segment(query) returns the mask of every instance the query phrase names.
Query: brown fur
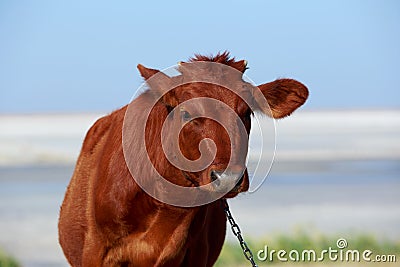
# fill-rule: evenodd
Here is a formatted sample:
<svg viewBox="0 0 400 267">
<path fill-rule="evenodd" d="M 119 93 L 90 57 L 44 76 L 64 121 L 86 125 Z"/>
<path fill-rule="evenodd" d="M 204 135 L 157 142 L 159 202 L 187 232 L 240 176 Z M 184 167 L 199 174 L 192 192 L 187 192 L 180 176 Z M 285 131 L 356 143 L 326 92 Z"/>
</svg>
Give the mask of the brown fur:
<svg viewBox="0 0 400 267">
<path fill-rule="evenodd" d="M 59 240 L 67 260 L 73 266 L 212 266 L 217 259 L 225 238 L 226 219 L 218 201 L 199 207 L 187 208 L 175 207 L 159 202 L 148 195 L 136 184 L 126 165 L 122 148 L 122 127 L 127 105 L 98 120 L 87 133 L 75 169 L 60 210 L 59 227 Z M 160 133 L 162 124 L 171 108 L 193 97 L 205 96 L 221 100 L 232 108 L 240 116 L 249 134 L 251 109 L 237 96 L 228 90 L 204 84 L 188 84 L 165 95 L 152 110 L 146 129 L 146 142 L 150 158 L 155 164 L 156 169 L 167 179 L 177 184 L 185 186 L 203 185 L 210 182 L 209 170 L 199 173 L 186 173 L 187 177 L 178 169 L 170 164 L 160 148 Z M 219 169 L 226 168 L 230 150 L 229 138 L 219 125 L 210 120 L 200 120 L 184 127 L 179 141 L 184 155 L 191 160 L 199 157 L 198 144 L 200 140 L 207 137 L 217 141 L 218 153 L 210 168 Z M 258 86 L 271 106 L 272 114 L 264 107 L 257 107 L 269 115 L 280 118 L 288 115 L 305 102 L 308 95 L 307 87 L 298 82 L 287 78 Z M 213 57 L 197 56 L 189 61 L 211 61 L 231 66 L 243 73 L 246 68 L 246 61 L 236 61 L 228 56 L 227 52 Z M 163 88 L 162 84 L 149 84 L 151 89 L 138 97 L 132 104 L 139 119 L 143 106 L 148 104 L 154 92 Z M 245 170 L 243 182 L 224 197 L 232 197 L 248 189 L 248 176 Z M 138 69 L 146 80 L 159 71 L 138 65 Z M 246 151 L 237 152 L 245 155 L 247 151 L 247 140 L 238 140 L 246 146 Z M 255 103 L 260 96 L 254 95 Z M 239 166 L 245 164 L 238 159 Z M 166 84 L 170 78 L 166 76 L 165 80 Z M 142 158 L 138 155 L 138 165 Z"/>
</svg>

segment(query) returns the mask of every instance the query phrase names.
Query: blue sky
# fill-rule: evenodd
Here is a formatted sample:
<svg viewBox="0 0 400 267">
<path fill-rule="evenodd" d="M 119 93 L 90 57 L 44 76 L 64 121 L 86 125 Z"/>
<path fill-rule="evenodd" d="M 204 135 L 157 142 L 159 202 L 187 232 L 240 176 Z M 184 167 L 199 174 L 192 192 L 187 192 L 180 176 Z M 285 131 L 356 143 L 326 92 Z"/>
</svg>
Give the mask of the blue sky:
<svg viewBox="0 0 400 267">
<path fill-rule="evenodd" d="M 281 77 L 291 77 L 300 80 L 310 88 L 311 96 L 304 109 L 341 109 L 400 108 L 400 3 L 396 1 L 207 1 L 125 1 L 0 1 L 0 113 L 74 112 L 109 111 L 128 103 L 142 81 L 136 69 L 138 63 L 155 68 L 166 68 L 197 53 L 214 54 L 219 51 L 229 50 L 235 58 L 248 60 L 250 69 L 245 73 L 257 83 L 262 83 Z"/>
</svg>

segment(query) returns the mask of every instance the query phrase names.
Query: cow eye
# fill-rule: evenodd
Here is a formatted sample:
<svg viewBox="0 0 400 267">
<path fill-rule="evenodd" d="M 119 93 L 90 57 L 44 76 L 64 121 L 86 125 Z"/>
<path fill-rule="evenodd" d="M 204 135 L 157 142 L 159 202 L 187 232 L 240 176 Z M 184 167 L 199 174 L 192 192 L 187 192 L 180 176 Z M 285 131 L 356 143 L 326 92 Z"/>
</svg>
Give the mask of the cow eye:
<svg viewBox="0 0 400 267">
<path fill-rule="evenodd" d="M 191 116 L 189 112 L 185 110 L 181 110 L 180 114 L 181 114 L 182 121 L 186 122 L 190 120 L 191 118 Z"/>
</svg>

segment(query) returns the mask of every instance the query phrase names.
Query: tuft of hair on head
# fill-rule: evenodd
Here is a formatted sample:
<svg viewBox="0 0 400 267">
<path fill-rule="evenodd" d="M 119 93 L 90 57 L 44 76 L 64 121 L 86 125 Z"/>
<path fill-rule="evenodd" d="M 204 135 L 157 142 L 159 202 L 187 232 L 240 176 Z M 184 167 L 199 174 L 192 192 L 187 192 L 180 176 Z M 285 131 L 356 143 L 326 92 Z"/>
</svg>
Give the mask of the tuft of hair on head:
<svg viewBox="0 0 400 267">
<path fill-rule="evenodd" d="M 248 69 L 246 60 L 242 60 L 236 61 L 235 57 L 231 57 L 229 52 L 227 51 L 223 51 L 225 52 L 218 52 L 215 56 L 211 55 L 206 56 L 206 55 L 195 54 L 194 57 L 190 58 L 188 62 L 196 62 L 200 61 L 213 62 L 224 64 L 234 68 L 243 73 L 244 73 L 246 69 Z"/>
</svg>

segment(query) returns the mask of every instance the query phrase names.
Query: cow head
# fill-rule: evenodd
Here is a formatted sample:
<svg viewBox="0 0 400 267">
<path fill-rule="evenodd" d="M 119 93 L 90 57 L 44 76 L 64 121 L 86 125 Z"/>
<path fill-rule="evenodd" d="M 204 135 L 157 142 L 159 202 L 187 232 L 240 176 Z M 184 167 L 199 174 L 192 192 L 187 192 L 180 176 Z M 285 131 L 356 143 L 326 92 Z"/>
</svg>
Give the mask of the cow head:
<svg viewBox="0 0 400 267">
<path fill-rule="evenodd" d="M 299 82 L 291 79 L 280 79 L 267 83 L 255 86 L 244 80 L 242 76 L 247 67 L 247 62 L 243 60 L 237 62 L 225 53 L 212 57 L 197 56 L 186 62 L 179 62 L 178 67 L 180 75 L 172 77 L 166 75 L 158 70 L 147 68 L 139 64 L 138 68 L 141 74 L 147 82 L 151 91 L 159 96 L 158 105 L 162 107 L 168 115 L 165 120 L 168 126 L 163 130 L 162 140 L 165 151 L 169 160 L 175 161 L 174 165 L 179 171 L 179 179 L 173 182 L 185 186 L 194 187 L 212 184 L 209 190 L 226 190 L 225 198 L 233 197 L 249 189 L 249 178 L 245 163 L 248 147 L 248 140 L 251 127 L 251 118 L 254 112 L 261 112 L 271 117 L 278 119 L 288 116 L 305 102 L 308 96 L 308 88 Z M 158 79 L 151 79 L 156 75 Z"/>
</svg>

